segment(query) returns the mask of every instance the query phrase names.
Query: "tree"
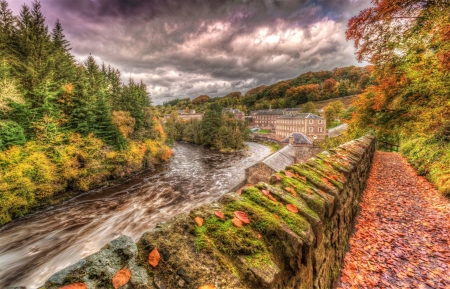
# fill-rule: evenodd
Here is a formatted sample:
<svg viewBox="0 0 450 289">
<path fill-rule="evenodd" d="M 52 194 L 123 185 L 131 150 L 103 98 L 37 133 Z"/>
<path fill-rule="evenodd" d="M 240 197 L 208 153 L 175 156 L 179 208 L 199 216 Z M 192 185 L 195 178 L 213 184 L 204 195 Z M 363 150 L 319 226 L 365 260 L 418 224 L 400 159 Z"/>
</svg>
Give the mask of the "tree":
<svg viewBox="0 0 450 289">
<path fill-rule="evenodd" d="M 329 78 L 324 82 L 322 86 L 322 90 L 323 94 L 329 97 L 335 93 L 336 89 L 336 85 L 337 83 L 335 79 L 333 78 Z"/>
<path fill-rule="evenodd" d="M 326 120 L 328 126 L 330 126 L 335 119 L 336 119 L 337 115 L 335 110 L 333 106 L 329 105 L 324 108 L 324 113 Z"/>
<path fill-rule="evenodd" d="M 11 146 L 16 145 L 23 145 L 27 142 L 26 141 L 24 133 L 24 130 L 20 125 L 13 121 L 0 121 L 0 150 L 2 150 Z"/>
<path fill-rule="evenodd" d="M 222 107 L 218 103 L 212 102 L 208 107 L 205 113 L 202 121 L 202 125 L 201 134 L 203 138 L 203 143 L 207 146 L 211 146 L 214 144 L 214 140 L 221 125 Z"/>
<path fill-rule="evenodd" d="M 310 101 L 303 105 L 301 111 L 303 113 L 312 113 L 318 115 L 318 111 L 314 103 Z"/>
<path fill-rule="evenodd" d="M 344 103 L 342 101 L 338 100 L 335 101 L 330 103 L 330 106 L 332 106 L 334 110 L 337 117 L 341 115 L 342 111 L 343 113 L 345 109 Z"/>
</svg>

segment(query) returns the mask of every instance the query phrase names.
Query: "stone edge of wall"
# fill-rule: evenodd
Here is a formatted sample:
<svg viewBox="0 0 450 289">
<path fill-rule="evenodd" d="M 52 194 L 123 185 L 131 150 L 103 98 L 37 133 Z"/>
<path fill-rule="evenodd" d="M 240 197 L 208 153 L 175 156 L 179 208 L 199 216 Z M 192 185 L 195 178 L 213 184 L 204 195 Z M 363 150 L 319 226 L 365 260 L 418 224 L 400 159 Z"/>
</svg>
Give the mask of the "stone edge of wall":
<svg viewBox="0 0 450 289">
<path fill-rule="evenodd" d="M 212 285 L 217 288 L 330 288 L 338 275 L 347 247 L 353 219 L 357 211 L 360 197 L 365 187 L 375 149 L 375 138 L 369 135 L 344 144 L 335 149 L 323 152 L 305 163 L 291 165 L 284 170 L 272 175 L 267 183 L 259 183 L 236 192 L 227 193 L 218 201 L 204 205 L 191 211 L 188 215 L 180 215 L 167 222 L 159 224 L 152 230 L 145 233 L 137 243 L 127 236 L 123 236 L 109 243 L 98 252 L 55 274 L 46 281 L 44 288 L 52 289 L 71 284 L 85 284 L 87 288 L 114 288 L 111 281 L 120 269 L 128 269 L 132 277 L 122 288 L 199 288 L 204 285 Z M 236 210 L 245 212 L 251 222 L 240 227 L 233 225 Z M 162 258 L 156 268 L 148 264 L 149 253 L 156 248 Z M 224 221 L 214 215 L 219 211 L 224 213 Z M 204 223 L 200 226 L 193 220 L 198 216 Z"/>
</svg>

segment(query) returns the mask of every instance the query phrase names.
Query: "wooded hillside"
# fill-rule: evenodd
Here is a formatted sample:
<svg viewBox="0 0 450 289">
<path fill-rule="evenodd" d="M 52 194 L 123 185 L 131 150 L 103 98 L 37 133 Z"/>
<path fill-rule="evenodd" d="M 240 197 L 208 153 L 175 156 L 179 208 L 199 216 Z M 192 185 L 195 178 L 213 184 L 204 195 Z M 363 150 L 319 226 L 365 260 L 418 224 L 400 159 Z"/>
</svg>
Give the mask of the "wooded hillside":
<svg viewBox="0 0 450 289">
<path fill-rule="evenodd" d="M 68 190 L 83 191 L 105 183 L 110 178 L 121 177 L 170 158 L 172 152 L 165 144 L 165 134 L 152 106 L 145 84 L 131 79 L 123 84 L 118 70 L 104 64 L 98 64 L 92 56 L 78 63 L 70 53 L 70 43 L 65 37 L 59 19 L 51 30 L 46 26 L 40 3 L 36 1 L 30 6 L 23 5 L 19 15 L 13 15 L 5 0 L 0 0 L 0 225 L 26 213 L 29 208 L 55 202 L 57 194 Z"/>
</svg>

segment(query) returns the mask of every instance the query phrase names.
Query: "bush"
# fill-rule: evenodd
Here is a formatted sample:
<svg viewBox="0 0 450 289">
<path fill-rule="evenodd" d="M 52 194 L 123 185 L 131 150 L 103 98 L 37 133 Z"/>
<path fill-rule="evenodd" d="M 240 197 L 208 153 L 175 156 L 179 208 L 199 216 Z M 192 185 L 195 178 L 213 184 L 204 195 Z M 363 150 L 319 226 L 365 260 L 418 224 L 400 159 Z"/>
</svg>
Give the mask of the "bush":
<svg viewBox="0 0 450 289">
<path fill-rule="evenodd" d="M 2 150 L 10 147 L 15 145 L 19 145 L 21 146 L 25 144 L 26 143 L 26 139 L 24 134 L 24 130 L 20 125 L 13 121 L 0 121 L 0 150 Z"/>
</svg>

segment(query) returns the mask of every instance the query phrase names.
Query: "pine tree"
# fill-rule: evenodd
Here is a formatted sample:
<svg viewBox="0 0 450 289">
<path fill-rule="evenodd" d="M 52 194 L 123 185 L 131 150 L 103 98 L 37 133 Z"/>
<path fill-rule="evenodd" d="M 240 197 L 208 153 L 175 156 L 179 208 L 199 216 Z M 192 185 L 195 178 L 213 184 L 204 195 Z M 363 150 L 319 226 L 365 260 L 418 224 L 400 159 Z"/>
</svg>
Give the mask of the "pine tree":
<svg viewBox="0 0 450 289">
<path fill-rule="evenodd" d="M 52 48 L 53 67 L 54 73 L 54 81 L 60 86 L 69 83 L 73 77 L 75 72 L 75 68 L 74 59 L 70 52 L 70 44 L 63 33 L 63 28 L 58 18 L 57 20 L 51 34 Z"/>
<path fill-rule="evenodd" d="M 207 146 L 212 146 L 217 135 L 218 131 L 221 126 L 221 122 L 222 108 L 219 104 L 214 102 L 215 103 L 210 104 L 204 115 L 202 122 L 201 130 L 201 134 L 203 139 L 203 143 Z"/>
<path fill-rule="evenodd" d="M 8 2 L 5 0 L 0 0 L 0 58 L 10 57 L 11 42 L 12 36 L 15 31 L 14 23 L 16 19 L 12 12 L 8 7 Z"/>
<path fill-rule="evenodd" d="M 95 109 L 96 117 L 95 116 L 94 131 L 96 136 L 103 140 L 107 144 L 115 147 L 116 148 L 121 149 L 125 147 L 125 140 L 119 130 L 112 122 L 111 113 L 105 96 L 102 94 L 98 97 Z"/>
</svg>

